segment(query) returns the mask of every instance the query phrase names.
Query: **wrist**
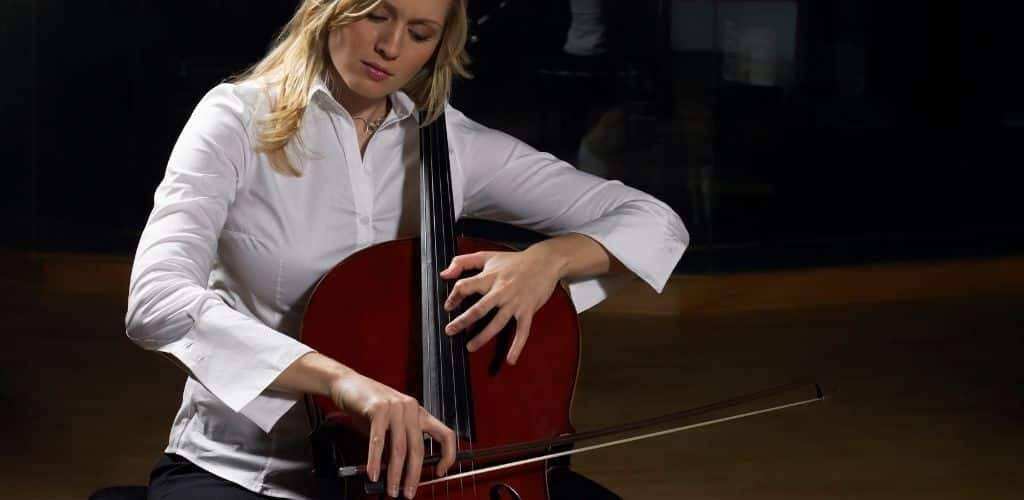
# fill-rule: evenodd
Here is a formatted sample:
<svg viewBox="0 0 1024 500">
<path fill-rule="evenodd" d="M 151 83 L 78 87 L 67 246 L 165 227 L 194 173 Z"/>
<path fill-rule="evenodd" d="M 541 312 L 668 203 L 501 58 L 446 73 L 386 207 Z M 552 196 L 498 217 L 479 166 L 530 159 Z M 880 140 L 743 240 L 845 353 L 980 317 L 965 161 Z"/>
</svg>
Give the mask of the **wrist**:
<svg viewBox="0 0 1024 500">
<path fill-rule="evenodd" d="M 303 355 L 281 373 L 271 385 L 276 389 L 291 392 L 330 396 L 337 385 L 351 378 L 356 371 L 334 360 L 315 351 L 311 351 Z"/>
<path fill-rule="evenodd" d="M 324 395 L 331 397 L 337 401 L 337 395 L 344 391 L 344 387 L 358 374 L 354 370 L 339 363 L 328 372 L 324 380 Z"/>
<path fill-rule="evenodd" d="M 539 242 L 524 250 L 534 255 L 557 281 L 568 277 L 571 261 L 570 253 L 566 251 L 565 245 L 557 237 Z"/>
</svg>

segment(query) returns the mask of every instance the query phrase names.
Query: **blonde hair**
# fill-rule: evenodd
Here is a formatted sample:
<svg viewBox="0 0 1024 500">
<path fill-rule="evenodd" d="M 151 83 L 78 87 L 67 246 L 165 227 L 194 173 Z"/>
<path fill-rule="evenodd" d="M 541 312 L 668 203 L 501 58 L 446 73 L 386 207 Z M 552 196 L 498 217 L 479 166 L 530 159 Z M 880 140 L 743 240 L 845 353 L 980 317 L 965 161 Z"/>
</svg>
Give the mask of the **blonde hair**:
<svg viewBox="0 0 1024 500">
<path fill-rule="evenodd" d="M 278 36 L 267 55 L 255 65 L 231 81 L 239 83 L 267 77 L 269 85 L 276 86 L 275 98 L 268 113 L 260 122 L 257 150 L 268 155 L 273 169 L 283 174 L 298 177 L 302 174 L 292 163 L 285 153 L 285 147 L 295 138 L 307 105 L 308 93 L 319 77 L 329 84 L 334 81 L 336 72 L 329 56 L 328 41 L 330 30 L 364 19 L 382 0 L 304 0 Z M 468 26 L 465 0 L 452 0 L 436 52 L 427 65 L 402 88 L 416 104 L 417 108 L 426 112 L 425 126 L 439 117 L 444 110 L 454 76 L 471 77 L 466 68 L 470 60 L 465 50 Z"/>
</svg>

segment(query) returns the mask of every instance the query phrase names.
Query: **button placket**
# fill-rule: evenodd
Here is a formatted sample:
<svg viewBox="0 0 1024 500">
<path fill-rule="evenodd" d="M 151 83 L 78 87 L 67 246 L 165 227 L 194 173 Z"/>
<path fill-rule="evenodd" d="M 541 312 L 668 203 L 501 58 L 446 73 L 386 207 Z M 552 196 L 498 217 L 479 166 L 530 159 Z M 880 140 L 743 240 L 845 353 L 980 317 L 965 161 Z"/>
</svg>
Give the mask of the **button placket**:
<svg viewBox="0 0 1024 500">
<path fill-rule="evenodd" d="M 373 209 L 373 190 L 372 181 L 363 166 L 363 158 L 360 154 L 357 138 L 352 120 L 340 115 L 334 118 L 341 124 L 338 128 L 341 132 L 338 141 L 342 148 L 346 162 L 351 183 L 354 204 L 357 215 L 355 227 L 356 231 L 356 240 L 359 245 L 366 244 L 372 241 L 372 231 L 370 227 L 370 215 Z"/>
</svg>

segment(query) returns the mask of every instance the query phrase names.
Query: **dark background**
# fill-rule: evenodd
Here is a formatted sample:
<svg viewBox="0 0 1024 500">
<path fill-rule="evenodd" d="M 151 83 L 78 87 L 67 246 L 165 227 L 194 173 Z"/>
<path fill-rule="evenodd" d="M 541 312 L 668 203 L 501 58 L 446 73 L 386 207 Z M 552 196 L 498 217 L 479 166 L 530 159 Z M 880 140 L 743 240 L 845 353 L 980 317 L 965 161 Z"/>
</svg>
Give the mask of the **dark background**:
<svg viewBox="0 0 1024 500">
<path fill-rule="evenodd" d="M 476 78 L 457 84 L 452 102 L 476 120 L 503 130 L 588 170 L 578 157 L 581 138 L 596 131 L 604 175 L 644 189 L 675 207 L 692 233 L 692 248 L 679 269 L 694 272 L 1013 253 L 1022 247 L 1017 196 L 1024 132 L 1024 100 L 1021 96 L 1019 18 L 996 2 L 766 1 L 665 1 L 607 2 L 608 53 L 595 57 L 573 57 L 561 51 L 571 16 L 568 2 L 475 0 L 469 3 L 475 20 L 488 13 L 488 22 L 473 27 L 479 40 L 470 46 Z M 127 255 L 133 252 L 174 141 L 195 104 L 208 89 L 258 60 L 297 2 L 188 1 L 152 2 L 137 0 L 70 2 L 21 0 L 2 2 L 3 128 L 6 187 L 0 206 L 8 221 L 0 249 Z M 748 72 L 750 54 L 767 54 L 768 75 Z"/>
<path fill-rule="evenodd" d="M 1024 336 L 1024 261 L 1018 196 L 1024 127 L 1020 16 L 999 2 L 765 1 L 608 1 L 608 53 L 599 57 L 572 57 L 561 50 L 571 18 L 568 1 L 534 0 L 470 0 L 475 20 L 491 13 L 470 47 L 476 79 L 458 83 L 452 102 L 467 114 L 576 164 L 648 191 L 676 208 L 692 233 L 692 245 L 660 296 L 638 280 L 581 317 L 584 350 L 572 406 L 573 423 L 581 432 L 690 408 L 795 380 L 818 381 L 829 398 L 823 403 L 573 457 L 574 468 L 628 498 L 791 499 L 795 498 L 950 499 L 1024 499 L 1019 453 L 1024 445 Z M 202 94 L 259 59 L 297 1 L 96 1 L 11 0 L 0 2 L 3 173 L 0 292 L 4 345 L 0 352 L 0 475 L 5 498 L 84 498 L 103 486 L 144 483 L 165 445 L 185 374 L 157 355 L 143 352 L 124 337 L 125 300 L 132 254 L 175 139 Z M 533 235 L 475 221 L 465 230 L 525 241 Z"/>
</svg>

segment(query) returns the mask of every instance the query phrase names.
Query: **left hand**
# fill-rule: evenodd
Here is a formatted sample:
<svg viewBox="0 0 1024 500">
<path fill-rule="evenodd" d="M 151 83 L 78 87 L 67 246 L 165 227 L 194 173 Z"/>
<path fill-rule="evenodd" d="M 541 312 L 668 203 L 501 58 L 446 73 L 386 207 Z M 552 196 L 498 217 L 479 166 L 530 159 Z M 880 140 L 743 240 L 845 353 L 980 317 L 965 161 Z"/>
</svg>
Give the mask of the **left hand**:
<svg viewBox="0 0 1024 500">
<path fill-rule="evenodd" d="M 466 345 L 470 352 L 475 351 L 499 333 L 513 317 L 516 321 L 516 329 L 513 342 L 506 357 L 508 363 L 513 366 L 519 357 L 528 338 L 533 315 L 547 302 L 560 278 L 559 266 L 552 257 L 532 247 L 524 251 L 502 252 L 484 251 L 455 257 L 448 268 L 441 272 L 440 276 L 445 279 L 455 279 L 468 269 L 483 269 L 475 276 L 458 280 L 444 305 L 446 310 L 452 311 L 468 296 L 475 294 L 483 295 L 481 299 L 446 326 L 445 333 L 453 336 L 486 315 L 493 307 L 499 309 L 489 324 Z"/>
</svg>

